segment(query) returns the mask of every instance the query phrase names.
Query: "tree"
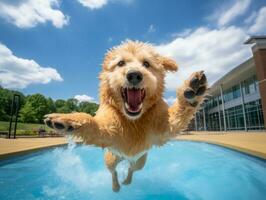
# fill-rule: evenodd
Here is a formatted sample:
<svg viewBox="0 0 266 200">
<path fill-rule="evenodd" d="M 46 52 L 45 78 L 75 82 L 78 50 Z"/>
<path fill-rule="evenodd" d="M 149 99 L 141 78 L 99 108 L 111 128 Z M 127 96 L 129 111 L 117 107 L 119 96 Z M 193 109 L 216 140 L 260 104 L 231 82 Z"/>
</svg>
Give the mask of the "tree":
<svg viewBox="0 0 266 200">
<path fill-rule="evenodd" d="M 9 121 L 11 112 L 11 106 L 13 95 L 16 94 L 20 95 L 21 99 L 20 109 L 19 114 L 19 121 L 29 123 L 43 123 L 43 118 L 45 114 L 57 112 L 60 113 L 69 113 L 77 111 L 78 112 L 85 112 L 90 114 L 94 116 L 98 108 L 98 104 L 89 102 L 84 102 L 78 103 L 77 99 L 71 98 L 67 100 L 59 99 L 55 101 L 49 97 L 47 98 L 41 94 L 37 94 L 29 95 L 26 98 L 21 92 L 5 89 L 0 86 L 0 121 Z"/>
<path fill-rule="evenodd" d="M 73 111 L 77 111 L 78 107 L 78 100 L 73 98 L 71 98 L 66 101 L 66 105 L 70 111 L 71 109 L 72 113 Z"/>
<path fill-rule="evenodd" d="M 36 116 L 37 114 L 35 109 L 30 102 L 26 102 L 26 103 L 23 107 L 20 112 L 20 121 L 26 123 L 34 123 L 38 122 L 38 120 Z"/>
<path fill-rule="evenodd" d="M 95 103 L 89 102 L 81 102 L 79 105 L 78 111 L 80 112 L 84 112 L 92 115 L 93 117 L 98 109 L 99 105 Z"/>
<path fill-rule="evenodd" d="M 56 112 L 61 113 L 68 113 L 73 112 L 78 110 L 78 101 L 76 99 L 72 98 L 71 98 L 67 100 L 66 101 L 61 99 L 56 100 L 55 103 L 56 108 Z"/>
<path fill-rule="evenodd" d="M 66 103 L 65 100 L 59 99 L 55 101 L 55 105 L 56 109 L 57 109 L 66 105 L 64 104 Z"/>
<path fill-rule="evenodd" d="M 49 109 L 49 113 L 53 113 L 56 112 L 56 107 L 55 103 L 52 98 L 48 97 L 50 98 L 47 98 L 47 102 Z"/>
<path fill-rule="evenodd" d="M 0 120 L 3 121 L 7 121 L 9 117 L 8 113 L 6 112 L 7 108 L 7 107 L 9 103 L 8 99 L 4 98 L 4 97 L 1 93 L 0 96 L 1 94 L 0 101 Z"/>
<path fill-rule="evenodd" d="M 21 98 L 20 105 L 21 105 L 20 107 L 25 104 L 25 96 L 21 93 L 17 91 L 14 91 L 2 88 L 1 86 L 0 88 L 0 121 L 8 121 L 10 118 L 11 111 L 11 107 L 12 99 L 14 94 L 18 94 Z"/>
<path fill-rule="evenodd" d="M 33 94 L 35 95 L 31 95 L 27 96 L 26 100 L 26 104 L 23 107 L 20 114 L 22 122 L 26 122 L 43 123 L 43 119 L 44 115 L 49 113 L 50 111 L 50 109 L 48 101 L 43 95 L 39 94 Z"/>
<path fill-rule="evenodd" d="M 66 101 L 61 99 L 59 99 L 55 101 L 56 112 L 59 113 L 70 113 L 71 111 L 67 105 Z"/>
</svg>

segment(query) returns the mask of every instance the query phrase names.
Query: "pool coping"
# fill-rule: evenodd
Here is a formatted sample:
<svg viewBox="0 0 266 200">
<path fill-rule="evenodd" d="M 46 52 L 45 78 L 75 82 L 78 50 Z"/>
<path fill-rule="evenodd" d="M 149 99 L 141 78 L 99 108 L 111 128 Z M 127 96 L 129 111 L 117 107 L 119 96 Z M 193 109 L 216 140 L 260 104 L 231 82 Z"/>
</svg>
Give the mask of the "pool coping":
<svg viewBox="0 0 266 200">
<path fill-rule="evenodd" d="M 63 146 L 67 145 L 67 143 L 64 143 L 60 144 L 53 144 L 45 146 L 37 147 L 36 147 L 29 149 L 21 150 L 13 152 L 2 154 L 0 154 L 0 160 L 4 160 L 5 159 L 14 157 L 23 155 L 35 152 L 41 150 L 48 149 L 50 148 Z"/>
<path fill-rule="evenodd" d="M 206 140 L 202 139 L 182 138 L 176 138 L 172 141 L 185 141 L 200 142 L 204 143 L 217 145 L 222 147 L 226 148 L 251 156 L 261 159 L 265 161 L 266 159 L 266 153 L 260 152 L 261 151 L 252 150 L 247 148 L 241 147 L 234 145 L 221 142 Z"/>
<path fill-rule="evenodd" d="M 233 145 L 228 144 L 220 142 L 209 141 L 205 140 L 189 139 L 183 139 L 185 138 L 180 139 L 176 139 L 176 138 L 172 140 L 173 142 L 182 141 L 189 142 L 204 143 L 212 145 L 216 145 L 223 148 L 238 152 L 243 154 L 246 155 L 254 157 L 263 161 L 266 161 L 266 154 L 261 152 L 252 150 L 245 148 L 240 147 Z M 37 152 L 43 150 L 47 150 L 51 148 L 67 146 L 67 143 L 63 143 L 61 144 L 56 144 L 45 146 L 33 148 L 31 149 L 23 150 L 15 152 L 3 154 L 0 155 L 0 161 L 2 161 L 14 158 L 18 156 L 22 156 L 27 155 L 31 153 Z M 75 142 L 78 144 L 82 144 L 82 142 Z"/>
<path fill-rule="evenodd" d="M 185 141 L 202 142 L 210 144 L 220 145 L 219 146 L 234 150 L 252 156 L 265 160 L 266 160 L 266 153 L 253 149 L 242 147 L 236 145 L 230 144 L 220 141 L 215 141 L 204 138 L 187 138 L 181 137 L 183 138 L 177 137 L 172 140 L 174 141 Z M 54 147 L 58 147 L 62 146 L 67 145 L 67 141 L 63 142 L 55 144 L 46 144 L 41 146 L 29 147 L 25 149 L 20 150 L 16 150 L 12 152 L 4 153 L 0 154 L 0 160 L 4 160 L 5 159 L 30 153 L 37 151 Z M 81 144 L 82 142 L 80 141 L 76 141 L 76 143 Z"/>
<path fill-rule="evenodd" d="M 0 161 L 3 160 L 19 156 L 21 156 L 35 152 L 42 150 L 48 149 L 50 148 L 66 146 L 69 143 L 66 141 L 60 141 L 59 143 L 49 144 L 42 145 L 38 146 L 30 147 L 25 147 L 25 149 L 17 150 L 11 151 L 13 152 L 4 153 L 0 153 Z M 80 144 L 84 143 L 80 140 L 76 140 L 75 143 Z"/>
</svg>

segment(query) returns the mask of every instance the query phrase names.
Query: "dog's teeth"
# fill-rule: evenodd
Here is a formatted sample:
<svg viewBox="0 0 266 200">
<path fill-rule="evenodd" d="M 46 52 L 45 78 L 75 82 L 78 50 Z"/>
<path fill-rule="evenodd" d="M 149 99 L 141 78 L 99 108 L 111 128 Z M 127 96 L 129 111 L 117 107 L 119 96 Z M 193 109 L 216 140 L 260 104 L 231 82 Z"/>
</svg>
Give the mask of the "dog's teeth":
<svg viewBox="0 0 266 200">
<path fill-rule="evenodd" d="M 143 104 L 141 103 L 139 106 L 139 111 L 141 109 Z"/>
<path fill-rule="evenodd" d="M 129 109 L 129 106 L 126 102 L 125 105 L 126 109 Z"/>
</svg>

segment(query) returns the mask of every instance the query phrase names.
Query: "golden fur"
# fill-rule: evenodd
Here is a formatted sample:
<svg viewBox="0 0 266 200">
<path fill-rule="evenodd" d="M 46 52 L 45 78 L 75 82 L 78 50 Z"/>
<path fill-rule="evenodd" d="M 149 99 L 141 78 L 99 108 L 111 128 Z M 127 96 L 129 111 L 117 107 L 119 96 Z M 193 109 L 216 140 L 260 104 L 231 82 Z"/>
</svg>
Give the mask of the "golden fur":
<svg viewBox="0 0 266 200">
<path fill-rule="evenodd" d="M 102 70 L 99 76 L 100 82 L 100 105 L 95 117 L 82 113 L 60 114 L 51 114 L 47 116 L 46 123 L 50 126 L 57 129 L 61 129 L 65 131 L 74 129 L 73 133 L 83 139 L 86 144 L 91 144 L 108 149 L 105 158 L 106 165 L 112 174 L 113 182 L 113 190 L 118 191 L 120 187 L 117 178 L 115 167 L 122 159 L 126 159 L 130 161 L 130 166 L 128 176 L 124 182 L 126 185 L 131 182 L 133 172 L 140 169 L 144 166 L 147 155 L 146 151 L 150 149 L 153 145 L 162 145 L 181 131 L 185 129 L 199 106 L 203 100 L 206 88 L 206 81 L 203 80 L 205 76 L 202 72 L 193 73 L 189 79 L 177 91 L 177 101 L 169 108 L 163 99 L 164 83 L 165 75 L 167 71 L 177 71 L 177 64 L 169 58 L 159 55 L 150 44 L 139 42 L 128 41 L 108 51 L 103 62 Z M 142 107 L 141 113 L 137 116 L 128 116 L 125 111 L 123 98 L 121 96 L 121 87 L 126 87 L 128 83 L 125 77 L 129 70 L 138 70 L 143 76 L 143 80 L 139 86 L 145 89 L 145 96 Z M 203 90 L 202 94 L 198 93 L 195 97 L 187 99 L 184 95 L 185 91 L 189 88 L 195 91 L 199 87 Z M 201 81 L 201 83 L 192 88 L 192 81 L 196 79 Z M 125 61 L 125 66 L 120 67 L 116 64 L 121 60 Z M 150 65 L 149 69 L 143 66 L 143 61 L 148 61 Z"/>
</svg>

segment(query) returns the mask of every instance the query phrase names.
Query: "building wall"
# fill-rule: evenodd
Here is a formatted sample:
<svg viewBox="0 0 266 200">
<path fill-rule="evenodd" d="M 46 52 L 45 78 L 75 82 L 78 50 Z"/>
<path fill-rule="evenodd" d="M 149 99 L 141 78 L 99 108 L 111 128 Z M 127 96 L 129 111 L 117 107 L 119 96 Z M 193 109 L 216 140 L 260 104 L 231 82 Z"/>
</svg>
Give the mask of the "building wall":
<svg viewBox="0 0 266 200">
<path fill-rule="evenodd" d="M 211 93 L 212 97 L 205 103 L 200 111 L 196 115 L 189 127 L 192 130 L 213 130 L 217 131 L 246 130 L 253 130 L 266 129 L 266 36 L 252 36 L 243 44 L 253 44 L 252 48 L 253 58 L 251 58 L 234 69 L 219 80 L 211 87 Z"/>
<path fill-rule="evenodd" d="M 256 66 L 256 72 L 259 82 L 259 87 L 261 96 L 262 106 L 263 111 L 264 115 L 265 116 L 266 116 L 266 42 L 261 45 L 256 45 L 253 49 L 253 53 Z M 266 125 L 266 117 L 264 119 L 264 121 L 265 125 Z"/>
<path fill-rule="evenodd" d="M 203 104 L 203 108 L 197 113 L 195 118 L 197 121 L 194 120 L 190 126 L 190 130 L 200 130 L 217 131 L 250 130 L 260 130 L 264 129 L 264 121 L 263 112 L 259 87 L 256 75 L 252 74 L 248 78 L 244 80 L 237 84 L 233 84 L 227 90 L 222 91 L 223 97 L 220 92 L 220 94 L 210 97 L 208 101 Z M 223 109 L 223 102 L 224 104 L 224 112 Z"/>
</svg>

